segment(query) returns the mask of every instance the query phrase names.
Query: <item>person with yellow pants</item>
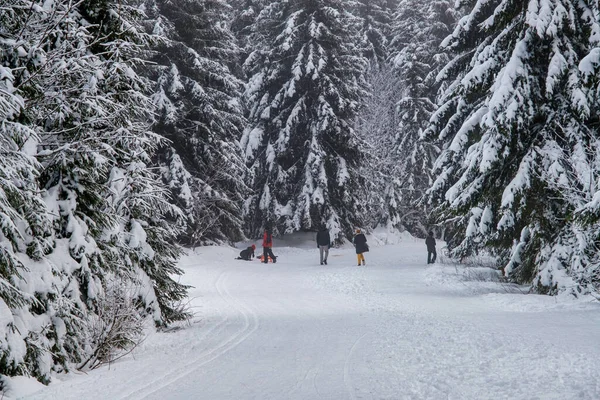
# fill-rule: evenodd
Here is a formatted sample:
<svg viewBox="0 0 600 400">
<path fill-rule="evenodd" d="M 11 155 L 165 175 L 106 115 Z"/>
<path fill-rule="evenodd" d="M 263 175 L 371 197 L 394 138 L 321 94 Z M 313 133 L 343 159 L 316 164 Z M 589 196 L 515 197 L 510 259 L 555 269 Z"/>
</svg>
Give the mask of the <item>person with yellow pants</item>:
<svg viewBox="0 0 600 400">
<path fill-rule="evenodd" d="M 358 266 L 361 266 L 361 261 L 363 266 L 365 265 L 365 258 L 363 253 L 368 252 L 369 248 L 367 244 L 367 240 L 365 236 L 360 229 L 356 229 L 356 233 L 353 239 L 353 243 L 355 247 L 358 261 Z"/>
</svg>

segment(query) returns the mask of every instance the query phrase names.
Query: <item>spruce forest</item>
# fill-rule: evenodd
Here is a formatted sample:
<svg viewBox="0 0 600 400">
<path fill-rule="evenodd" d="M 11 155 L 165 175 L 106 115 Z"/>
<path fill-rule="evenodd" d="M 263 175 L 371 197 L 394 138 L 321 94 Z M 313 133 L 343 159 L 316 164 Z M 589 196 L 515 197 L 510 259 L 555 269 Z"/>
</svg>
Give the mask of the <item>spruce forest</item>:
<svg viewBox="0 0 600 400">
<path fill-rule="evenodd" d="M 356 227 L 369 231 L 380 226 L 425 238 L 429 229 L 447 243 L 448 256 L 460 261 L 477 254 L 492 255 L 507 281 L 530 285 L 535 292 L 551 295 L 566 292 L 574 296 L 600 292 L 600 6 L 596 0 L 271 0 L 0 0 L 0 375 L 30 375 L 47 384 L 52 372 L 90 369 L 114 359 L 116 353 L 129 349 L 148 320 L 161 330 L 190 316 L 177 262 L 185 247 L 228 244 L 259 237 L 268 225 L 276 236 L 299 232 L 316 232 L 324 224 L 338 244 L 350 238 Z M 106 328 L 118 313 L 132 329 Z"/>
</svg>

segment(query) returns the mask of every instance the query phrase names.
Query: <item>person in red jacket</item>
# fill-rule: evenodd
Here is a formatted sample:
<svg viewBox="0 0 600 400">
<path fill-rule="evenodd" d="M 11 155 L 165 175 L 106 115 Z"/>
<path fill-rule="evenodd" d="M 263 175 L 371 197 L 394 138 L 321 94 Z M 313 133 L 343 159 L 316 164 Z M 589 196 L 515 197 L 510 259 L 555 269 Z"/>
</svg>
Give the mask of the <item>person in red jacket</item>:
<svg viewBox="0 0 600 400">
<path fill-rule="evenodd" d="M 272 233 L 270 228 L 266 228 L 263 238 L 263 261 L 264 263 L 268 263 L 269 255 L 274 263 L 276 263 L 277 257 L 273 255 L 272 248 L 273 244 L 272 239 Z"/>
</svg>

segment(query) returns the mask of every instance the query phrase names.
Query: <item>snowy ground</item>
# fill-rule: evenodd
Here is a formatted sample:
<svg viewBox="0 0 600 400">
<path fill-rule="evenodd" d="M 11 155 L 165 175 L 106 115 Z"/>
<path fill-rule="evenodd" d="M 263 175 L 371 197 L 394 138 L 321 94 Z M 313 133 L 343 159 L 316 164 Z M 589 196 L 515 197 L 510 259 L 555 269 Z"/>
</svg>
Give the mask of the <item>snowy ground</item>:
<svg viewBox="0 0 600 400">
<path fill-rule="evenodd" d="M 406 239 L 399 244 L 370 248 L 366 267 L 357 267 L 353 249 L 332 249 L 328 266 L 319 266 L 317 246 L 308 240 L 286 247 L 275 241 L 276 265 L 234 260 L 239 250 L 223 247 L 199 248 L 181 261 L 186 282 L 196 287 L 190 292 L 196 316 L 192 324 L 176 332 L 151 334 L 133 356 L 91 373 L 59 377 L 52 385 L 23 398 L 30 399 L 273 399 L 578 399 L 600 399 L 600 303 L 522 294 L 515 288 L 484 280 L 494 275 L 478 269 L 463 270 L 441 265 L 426 267 L 423 240 Z M 12 399 L 32 386 L 15 382 Z"/>
</svg>

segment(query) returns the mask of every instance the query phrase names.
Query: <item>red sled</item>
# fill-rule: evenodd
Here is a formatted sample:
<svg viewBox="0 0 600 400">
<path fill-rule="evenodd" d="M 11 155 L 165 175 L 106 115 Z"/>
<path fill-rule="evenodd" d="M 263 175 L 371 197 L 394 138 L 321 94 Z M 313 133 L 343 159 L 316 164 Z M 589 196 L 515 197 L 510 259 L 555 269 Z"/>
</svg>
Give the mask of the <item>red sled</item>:
<svg viewBox="0 0 600 400">
<path fill-rule="evenodd" d="M 264 255 L 260 255 L 256 258 L 262 262 L 264 262 Z M 273 262 L 273 260 L 269 255 L 268 258 L 268 262 Z"/>
</svg>

